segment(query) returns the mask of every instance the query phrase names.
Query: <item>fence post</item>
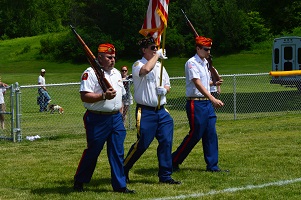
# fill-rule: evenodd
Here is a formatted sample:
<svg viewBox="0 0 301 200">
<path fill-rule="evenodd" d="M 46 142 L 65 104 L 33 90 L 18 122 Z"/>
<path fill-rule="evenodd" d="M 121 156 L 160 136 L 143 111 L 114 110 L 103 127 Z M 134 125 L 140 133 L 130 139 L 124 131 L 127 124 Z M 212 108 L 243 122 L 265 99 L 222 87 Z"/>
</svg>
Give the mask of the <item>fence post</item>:
<svg viewBox="0 0 301 200">
<path fill-rule="evenodd" d="M 22 141 L 21 125 L 21 121 L 20 117 L 21 119 L 20 105 L 20 101 L 21 97 L 20 99 L 21 94 L 20 89 L 18 82 L 16 82 L 15 85 L 16 101 L 16 123 L 15 132 L 17 137 L 17 141 L 20 142 Z"/>
<path fill-rule="evenodd" d="M 11 113 L 10 111 L 11 117 L 11 138 L 14 143 L 16 140 L 14 132 L 14 124 L 15 118 L 14 103 L 14 99 L 15 93 L 14 86 L 13 84 L 9 87 L 11 88 L 10 97 L 10 105 Z"/>
<path fill-rule="evenodd" d="M 236 76 L 234 73 L 233 80 L 233 110 L 234 108 L 233 112 L 234 116 L 234 120 L 236 120 L 237 116 L 236 113 L 237 109 L 236 107 L 237 103 L 236 100 L 237 102 L 236 96 L 237 98 L 236 89 Z"/>
</svg>

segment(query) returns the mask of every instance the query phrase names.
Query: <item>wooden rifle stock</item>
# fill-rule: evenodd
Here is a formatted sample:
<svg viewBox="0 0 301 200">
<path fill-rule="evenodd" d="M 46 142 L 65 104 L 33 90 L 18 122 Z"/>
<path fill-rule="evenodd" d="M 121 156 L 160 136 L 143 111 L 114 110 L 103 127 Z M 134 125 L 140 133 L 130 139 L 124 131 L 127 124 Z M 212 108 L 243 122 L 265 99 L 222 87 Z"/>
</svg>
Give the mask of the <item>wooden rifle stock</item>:
<svg viewBox="0 0 301 200">
<path fill-rule="evenodd" d="M 216 82 L 220 81 L 221 79 L 215 68 L 213 67 L 212 62 L 212 56 L 210 53 L 209 56 L 207 59 L 209 65 L 208 69 L 209 69 L 211 74 L 213 85 L 216 85 Z"/>
<path fill-rule="evenodd" d="M 209 64 L 209 67 L 208 67 L 211 73 L 213 84 L 216 85 L 216 82 L 220 80 L 220 77 L 215 69 L 212 65 L 212 56 L 210 53 L 209 58 L 206 58 Z M 181 9 L 182 12 L 186 20 L 188 25 L 191 29 L 194 35 L 194 37 L 198 37 L 199 35 L 190 21 L 183 10 Z"/>
<path fill-rule="evenodd" d="M 111 85 L 105 77 L 104 74 L 104 72 L 100 65 L 98 61 L 87 45 L 85 43 L 78 33 L 76 32 L 74 27 L 71 24 L 70 26 L 72 31 L 75 35 L 77 39 L 82 46 L 85 52 L 87 58 L 96 75 L 98 81 L 103 91 L 106 92 L 107 89 L 112 87 Z"/>
</svg>

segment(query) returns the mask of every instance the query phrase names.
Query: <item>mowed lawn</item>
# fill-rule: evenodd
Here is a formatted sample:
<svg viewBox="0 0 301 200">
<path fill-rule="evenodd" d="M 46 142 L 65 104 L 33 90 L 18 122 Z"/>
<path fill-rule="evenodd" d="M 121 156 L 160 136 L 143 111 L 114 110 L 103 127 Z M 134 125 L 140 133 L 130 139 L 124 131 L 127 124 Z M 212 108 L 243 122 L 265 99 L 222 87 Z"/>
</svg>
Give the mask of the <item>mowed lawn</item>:
<svg viewBox="0 0 301 200">
<path fill-rule="evenodd" d="M 1 141 L 1 161 L 0 194 L 1 199 L 166 199 L 280 199 L 299 199 L 301 182 L 300 167 L 300 150 L 301 142 L 299 124 L 301 116 L 288 114 L 283 116 L 231 121 L 218 121 L 217 128 L 219 139 L 219 166 L 223 169 L 229 169 L 231 173 L 211 173 L 205 172 L 205 163 L 203 157 L 201 142 L 196 146 L 180 167 L 180 171 L 173 174 L 174 179 L 182 181 L 182 185 L 166 185 L 158 183 L 158 164 L 156 156 L 157 141 L 154 141 L 146 152 L 134 166 L 130 172 L 130 181 L 128 187 L 137 191 L 134 195 L 117 194 L 113 192 L 110 183 L 110 171 L 108 161 L 106 157 L 106 147 L 102 151 L 94 174 L 90 183 L 86 185 L 86 193 L 76 193 L 72 191 L 73 176 L 82 153 L 86 145 L 84 134 L 63 134 L 57 137 L 37 140 L 32 142 L 25 140 L 20 143 L 13 143 L 6 141 Z M 188 131 L 188 125 L 175 126 L 173 150 L 177 147 Z M 135 130 L 129 130 L 124 144 L 126 153 L 136 138 Z"/>
</svg>

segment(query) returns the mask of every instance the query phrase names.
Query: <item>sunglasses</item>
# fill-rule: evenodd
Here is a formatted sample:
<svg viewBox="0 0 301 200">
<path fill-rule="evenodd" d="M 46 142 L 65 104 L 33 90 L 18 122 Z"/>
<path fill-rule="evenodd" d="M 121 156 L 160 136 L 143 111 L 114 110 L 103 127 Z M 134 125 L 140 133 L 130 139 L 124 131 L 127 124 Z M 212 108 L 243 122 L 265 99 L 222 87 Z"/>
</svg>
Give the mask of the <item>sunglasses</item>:
<svg viewBox="0 0 301 200">
<path fill-rule="evenodd" d="M 202 49 L 207 52 L 208 51 L 212 49 L 210 48 L 209 48 L 203 47 Z"/>
<path fill-rule="evenodd" d="M 127 72 L 129 70 L 120 70 L 123 72 Z"/>
<path fill-rule="evenodd" d="M 158 46 L 154 45 L 155 46 L 150 46 L 150 49 L 153 50 L 158 49 Z"/>
<path fill-rule="evenodd" d="M 112 60 L 114 58 L 116 61 L 116 57 L 114 56 L 106 56 L 106 58 L 109 58 L 107 59 Z"/>
</svg>

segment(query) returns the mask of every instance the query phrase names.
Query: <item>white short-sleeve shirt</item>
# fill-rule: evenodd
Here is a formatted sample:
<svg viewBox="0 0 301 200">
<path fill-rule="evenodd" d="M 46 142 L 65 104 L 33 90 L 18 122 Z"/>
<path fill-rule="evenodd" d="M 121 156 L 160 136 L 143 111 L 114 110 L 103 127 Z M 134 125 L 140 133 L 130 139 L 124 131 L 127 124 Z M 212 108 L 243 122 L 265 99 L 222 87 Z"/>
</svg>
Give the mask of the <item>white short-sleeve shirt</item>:
<svg viewBox="0 0 301 200">
<path fill-rule="evenodd" d="M 4 99 L 4 95 L 3 94 L 6 90 L 4 87 L 2 88 L 0 88 L 0 104 L 4 104 L 5 103 Z"/>
<path fill-rule="evenodd" d="M 156 88 L 160 85 L 160 81 L 161 63 L 157 61 L 155 66 L 154 67 L 147 75 L 143 76 L 139 76 L 140 70 L 144 64 L 145 65 L 148 61 L 143 57 L 139 60 L 134 63 L 132 67 L 132 71 L 134 88 L 134 98 L 137 103 L 140 104 L 148 106 L 154 107 L 158 106 L 158 97 L 156 92 Z M 169 86 L 170 88 L 170 80 L 166 70 L 163 66 L 162 81 L 162 86 Z M 166 104 L 166 96 L 161 96 L 160 103 L 160 105 Z"/>
<path fill-rule="evenodd" d="M 40 75 L 38 78 L 38 84 L 44 86 L 45 86 L 46 82 L 45 84 L 45 77 L 44 77 Z"/>
<path fill-rule="evenodd" d="M 186 97 L 204 97 L 204 95 L 197 89 L 195 85 L 192 81 L 192 79 L 196 78 L 201 80 L 202 85 L 208 90 L 206 91 L 210 92 L 210 85 L 209 80 L 210 82 L 210 76 L 207 64 L 209 62 L 205 59 L 203 60 L 196 54 L 188 60 L 185 65 L 186 86 Z"/>
<path fill-rule="evenodd" d="M 116 92 L 116 95 L 113 99 L 109 100 L 104 100 L 93 103 L 90 103 L 84 102 L 84 107 L 89 110 L 99 111 L 106 112 L 119 111 L 122 106 L 122 97 L 126 92 L 124 88 L 122 79 L 121 74 L 116 68 L 114 68 L 109 72 L 104 71 L 105 78 L 106 78 Z M 83 73 L 81 79 L 80 91 L 91 92 L 101 94 L 103 93 L 103 91 L 99 84 L 96 76 L 94 71 L 92 67 L 88 67 Z"/>
</svg>

